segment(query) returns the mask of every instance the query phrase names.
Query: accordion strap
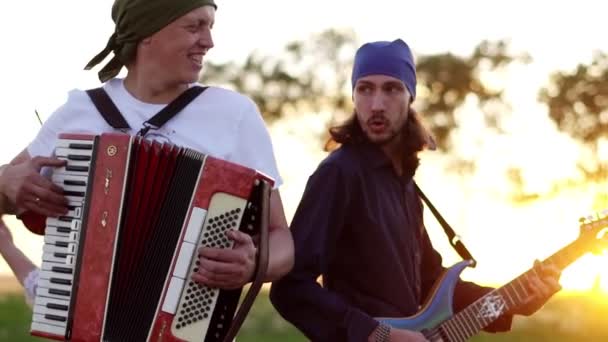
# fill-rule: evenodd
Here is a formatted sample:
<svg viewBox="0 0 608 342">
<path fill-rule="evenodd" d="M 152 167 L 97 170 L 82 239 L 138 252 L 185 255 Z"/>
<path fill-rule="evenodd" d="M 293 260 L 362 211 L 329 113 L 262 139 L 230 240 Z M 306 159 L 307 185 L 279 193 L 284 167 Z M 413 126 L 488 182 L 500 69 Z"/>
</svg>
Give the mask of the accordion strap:
<svg viewBox="0 0 608 342">
<path fill-rule="evenodd" d="M 193 86 L 182 93 L 175 99 L 151 118 L 143 123 L 143 127 L 138 133 L 139 136 L 145 136 L 150 129 L 158 129 L 177 114 L 199 95 L 209 87 Z M 131 128 L 105 90 L 101 87 L 92 89 L 86 91 L 97 109 L 109 125 L 116 129 L 123 130 Z"/>
<path fill-rule="evenodd" d="M 256 268 L 252 282 L 238 310 L 235 314 L 231 325 L 224 339 L 224 342 L 232 342 L 237 334 L 240 328 L 252 306 L 264 282 L 269 260 L 269 231 L 268 233 L 269 218 L 267 214 L 263 214 L 261 217 L 258 250 L 256 264 Z M 262 181 L 261 202 L 261 213 L 268 213 L 270 208 L 269 202 L 271 187 L 267 182 Z"/>
<path fill-rule="evenodd" d="M 476 261 L 466 247 L 462 242 L 460 238 L 435 207 L 421 190 L 414 181 L 414 185 L 417 192 L 422 199 L 427 205 L 431 211 L 442 227 L 444 231 L 448 238 L 450 244 L 455 250 L 459 255 L 459 256 L 465 260 L 472 260 L 472 267 L 476 266 Z"/>
</svg>

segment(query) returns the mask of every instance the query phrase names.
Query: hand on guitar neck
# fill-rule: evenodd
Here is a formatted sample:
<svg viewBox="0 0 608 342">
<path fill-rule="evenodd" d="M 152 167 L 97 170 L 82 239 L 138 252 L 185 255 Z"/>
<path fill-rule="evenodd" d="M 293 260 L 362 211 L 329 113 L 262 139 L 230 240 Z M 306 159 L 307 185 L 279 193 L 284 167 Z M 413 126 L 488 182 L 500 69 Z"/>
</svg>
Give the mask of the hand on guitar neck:
<svg viewBox="0 0 608 342">
<path fill-rule="evenodd" d="M 561 275 L 560 269 L 554 265 L 545 265 L 537 260 L 534 263 L 533 271 L 527 279 L 527 283 L 525 285 L 530 295 L 529 300 L 525 303 L 512 309 L 509 313 L 514 314 L 529 316 L 533 314 L 541 308 L 553 295 L 561 290 L 561 286 L 559 283 L 559 279 Z"/>
</svg>

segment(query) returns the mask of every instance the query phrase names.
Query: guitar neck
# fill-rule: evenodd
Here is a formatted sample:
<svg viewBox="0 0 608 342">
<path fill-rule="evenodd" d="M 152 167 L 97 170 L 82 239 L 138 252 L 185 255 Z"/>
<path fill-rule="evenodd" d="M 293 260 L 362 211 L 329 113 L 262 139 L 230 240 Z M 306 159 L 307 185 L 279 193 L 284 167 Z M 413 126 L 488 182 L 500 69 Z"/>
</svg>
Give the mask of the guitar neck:
<svg viewBox="0 0 608 342">
<path fill-rule="evenodd" d="M 438 328 L 451 342 L 464 341 L 473 336 L 507 312 L 527 302 L 531 295 L 526 286 L 528 282 L 528 277 L 533 276 L 536 271 L 533 267 L 505 285 L 485 295 L 451 318 L 442 323 Z M 569 265 L 581 256 L 586 253 L 586 245 L 589 239 L 578 239 L 560 250 L 542 262 L 544 265 L 554 265 L 561 270 Z"/>
</svg>

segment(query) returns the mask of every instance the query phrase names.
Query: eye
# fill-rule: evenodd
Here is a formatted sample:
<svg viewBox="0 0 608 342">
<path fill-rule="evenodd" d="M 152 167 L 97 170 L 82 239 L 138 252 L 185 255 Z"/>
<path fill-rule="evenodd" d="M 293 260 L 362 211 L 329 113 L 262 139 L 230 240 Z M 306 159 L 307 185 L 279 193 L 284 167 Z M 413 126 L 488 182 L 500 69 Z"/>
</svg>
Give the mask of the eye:
<svg viewBox="0 0 608 342">
<path fill-rule="evenodd" d="M 360 85 L 355 89 L 360 93 L 367 93 L 371 92 L 371 87 L 367 85 Z"/>
<path fill-rule="evenodd" d="M 199 27 L 198 25 L 192 24 L 193 25 L 188 25 L 184 28 L 189 32 L 192 33 L 196 33 L 198 31 Z"/>
</svg>

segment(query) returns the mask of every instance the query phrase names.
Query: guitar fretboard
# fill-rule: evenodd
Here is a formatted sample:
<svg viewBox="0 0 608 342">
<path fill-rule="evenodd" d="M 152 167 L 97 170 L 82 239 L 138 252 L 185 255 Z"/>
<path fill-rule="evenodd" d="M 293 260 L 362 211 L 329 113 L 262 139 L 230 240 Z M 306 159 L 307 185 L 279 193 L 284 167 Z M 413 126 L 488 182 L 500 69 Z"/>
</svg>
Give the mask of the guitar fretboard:
<svg viewBox="0 0 608 342">
<path fill-rule="evenodd" d="M 443 341 L 458 342 L 465 341 L 496 320 L 505 313 L 528 302 L 531 295 L 526 285 L 530 276 L 535 275 L 536 270 L 532 268 L 505 285 L 485 295 L 469 306 L 441 324 L 437 329 L 436 327 L 434 334 L 439 334 Z M 594 239 L 594 236 L 586 239 L 579 239 L 563 248 L 552 256 L 543 261 L 543 265 L 554 265 L 561 270 L 569 265 L 581 256 L 587 252 L 585 246 L 589 241 Z"/>
</svg>

